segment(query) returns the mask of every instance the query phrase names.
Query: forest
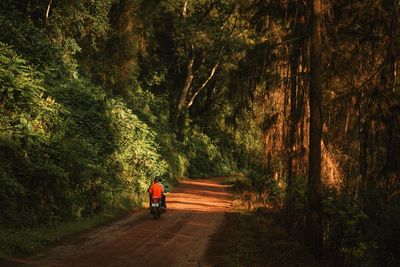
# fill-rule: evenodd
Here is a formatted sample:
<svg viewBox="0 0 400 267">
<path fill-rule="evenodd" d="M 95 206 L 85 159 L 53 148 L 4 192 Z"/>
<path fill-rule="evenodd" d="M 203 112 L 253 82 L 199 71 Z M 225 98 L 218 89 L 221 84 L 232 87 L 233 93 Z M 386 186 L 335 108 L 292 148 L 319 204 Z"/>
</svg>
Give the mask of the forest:
<svg viewBox="0 0 400 267">
<path fill-rule="evenodd" d="M 142 205 L 147 197 L 147 189 L 154 176 L 161 175 L 173 186 L 183 177 L 205 177 L 241 174 L 241 186 L 256 193 L 259 198 L 267 196 L 267 206 L 277 215 L 280 224 L 329 266 L 400 266 L 400 1 L 396 0 L 138 0 L 1 0 L 0 5 L 0 202 L 0 242 L 9 242 L 2 232 L 47 227 L 91 217 L 111 210 L 126 211 Z M 1 256 L 19 249 L 0 244 Z"/>
</svg>

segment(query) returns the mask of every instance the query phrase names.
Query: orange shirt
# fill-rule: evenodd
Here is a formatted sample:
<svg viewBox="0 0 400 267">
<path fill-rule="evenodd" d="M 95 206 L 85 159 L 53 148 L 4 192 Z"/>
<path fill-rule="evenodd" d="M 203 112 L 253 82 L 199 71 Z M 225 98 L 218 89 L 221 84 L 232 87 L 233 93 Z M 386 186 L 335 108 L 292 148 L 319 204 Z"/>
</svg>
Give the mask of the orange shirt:
<svg viewBox="0 0 400 267">
<path fill-rule="evenodd" d="M 162 185 L 159 183 L 154 183 L 149 190 L 149 193 L 153 196 L 151 197 L 160 198 L 162 197 L 163 189 Z"/>
</svg>

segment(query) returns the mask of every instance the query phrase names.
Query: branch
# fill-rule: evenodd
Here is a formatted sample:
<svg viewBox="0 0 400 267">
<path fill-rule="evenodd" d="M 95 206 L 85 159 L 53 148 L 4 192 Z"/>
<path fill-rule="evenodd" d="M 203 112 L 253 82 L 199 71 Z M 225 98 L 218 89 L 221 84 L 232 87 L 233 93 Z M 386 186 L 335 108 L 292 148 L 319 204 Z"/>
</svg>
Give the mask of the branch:
<svg viewBox="0 0 400 267">
<path fill-rule="evenodd" d="M 186 103 L 186 99 L 193 80 L 193 69 L 194 57 L 192 54 L 187 65 L 187 75 L 184 86 L 182 89 L 180 98 L 178 104 L 178 111 L 182 111 L 181 110 Z"/>
<path fill-rule="evenodd" d="M 49 0 L 45 16 L 45 25 L 47 25 L 47 23 L 49 16 L 50 9 L 52 4 L 53 0 Z"/>
<path fill-rule="evenodd" d="M 380 70 L 384 67 L 385 63 L 385 61 L 382 62 L 382 63 L 372 75 L 359 86 L 354 90 L 357 91 L 363 87 L 373 79 Z"/>
<path fill-rule="evenodd" d="M 219 64 L 219 59 L 216 64 L 214 66 L 209 76 L 206 80 L 196 91 L 191 98 L 188 104 L 187 105 L 188 108 L 192 105 L 194 100 L 199 93 L 204 89 L 210 80 L 211 80 L 215 73 L 217 68 L 218 68 Z"/>
<path fill-rule="evenodd" d="M 188 0 L 184 0 L 184 3 L 182 9 L 182 17 L 185 18 L 186 18 L 187 14 L 187 12 Z"/>
<path fill-rule="evenodd" d="M 188 108 L 192 105 L 194 100 L 199 93 L 204 89 L 210 80 L 211 80 L 215 73 L 217 68 L 218 68 L 220 60 L 221 60 L 221 55 L 226 45 L 222 45 L 219 50 L 216 56 L 216 62 L 211 71 L 209 76 L 206 80 L 196 91 L 192 96 L 188 104 L 187 105 Z M 228 37 L 231 35 L 236 27 L 236 23 L 232 30 L 229 34 Z"/>
</svg>

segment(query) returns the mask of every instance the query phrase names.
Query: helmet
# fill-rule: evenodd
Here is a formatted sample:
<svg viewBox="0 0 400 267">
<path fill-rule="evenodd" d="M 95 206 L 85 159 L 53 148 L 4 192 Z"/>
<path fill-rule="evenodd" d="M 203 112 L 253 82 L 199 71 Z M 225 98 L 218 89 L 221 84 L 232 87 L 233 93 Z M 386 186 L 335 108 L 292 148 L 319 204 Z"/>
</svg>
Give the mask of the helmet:
<svg viewBox="0 0 400 267">
<path fill-rule="evenodd" d="M 161 180 L 162 180 L 160 176 L 156 176 L 154 179 L 154 182 L 161 182 Z"/>
</svg>

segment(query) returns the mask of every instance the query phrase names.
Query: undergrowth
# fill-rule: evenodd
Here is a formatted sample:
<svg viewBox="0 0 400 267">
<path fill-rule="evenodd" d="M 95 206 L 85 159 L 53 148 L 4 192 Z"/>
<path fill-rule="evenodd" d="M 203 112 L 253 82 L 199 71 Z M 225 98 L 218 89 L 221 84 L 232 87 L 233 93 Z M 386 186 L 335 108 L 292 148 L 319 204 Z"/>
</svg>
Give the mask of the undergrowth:
<svg viewBox="0 0 400 267">
<path fill-rule="evenodd" d="M 233 185 L 233 192 L 234 196 L 233 207 L 233 212 L 227 214 L 224 222 L 217 235 L 212 237 L 210 247 L 208 251 L 208 259 L 213 266 L 308 266 L 321 266 L 319 262 L 311 256 L 304 246 L 294 238 L 288 235 L 286 231 L 276 221 L 276 214 L 272 205 L 268 201 L 268 193 L 261 194 L 258 192 L 250 190 L 248 180 L 242 177 L 238 177 L 229 180 Z"/>
</svg>

